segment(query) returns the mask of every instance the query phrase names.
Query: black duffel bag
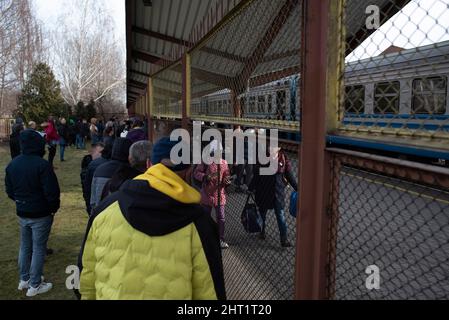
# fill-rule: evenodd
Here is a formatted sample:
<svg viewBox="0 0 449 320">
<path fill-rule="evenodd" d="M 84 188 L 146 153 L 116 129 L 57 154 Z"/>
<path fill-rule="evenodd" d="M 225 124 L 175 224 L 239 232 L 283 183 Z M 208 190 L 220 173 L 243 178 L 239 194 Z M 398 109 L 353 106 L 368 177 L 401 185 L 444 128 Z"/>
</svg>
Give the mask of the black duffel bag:
<svg viewBox="0 0 449 320">
<path fill-rule="evenodd" d="M 245 206 L 241 215 L 241 222 L 246 232 L 251 234 L 258 233 L 262 232 L 263 221 L 259 213 L 257 206 L 251 193 L 249 193 Z M 250 203 L 250 200 L 253 200 L 253 203 Z"/>
</svg>

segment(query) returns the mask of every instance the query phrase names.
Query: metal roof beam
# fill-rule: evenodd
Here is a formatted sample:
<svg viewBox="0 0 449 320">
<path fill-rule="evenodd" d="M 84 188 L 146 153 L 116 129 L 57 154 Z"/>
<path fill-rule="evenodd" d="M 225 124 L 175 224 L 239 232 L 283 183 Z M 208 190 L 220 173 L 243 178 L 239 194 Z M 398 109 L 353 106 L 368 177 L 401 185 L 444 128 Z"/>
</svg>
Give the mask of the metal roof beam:
<svg viewBox="0 0 449 320">
<path fill-rule="evenodd" d="M 176 44 L 186 47 L 190 48 L 194 46 L 194 43 L 160 33 L 135 26 L 133 26 L 132 31 L 139 34 L 150 37 L 165 41 Z M 228 59 L 234 61 L 242 62 L 246 62 L 246 58 L 212 48 L 204 47 L 200 49 L 200 51 Z"/>
<path fill-rule="evenodd" d="M 134 94 L 137 95 L 142 95 L 144 93 L 143 89 L 141 89 L 136 87 L 130 86 L 132 87 L 128 86 L 128 93 Z"/>
<path fill-rule="evenodd" d="M 250 80 L 250 87 L 256 87 L 261 86 L 268 83 L 296 74 L 300 73 L 300 68 L 301 67 L 297 66 L 296 67 L 292 67 L 282 70 L 265 74 L 261 75 L 255 77 Z"/>
<path fill-rule="evenodd" d="M 210 83 L 217 86 L 221 88 L 227 88 L 231 83 L 232 85 L 233 80 L 232 78 L 211 72 L 196 68 L 192 68 L 191 72 L 192 74 L 192 78 L 196 78 L 202 81 Z"/>
<path fill-rule="evenodd" d="M 147 86 L 147 84 L 132 79 L 128 79 L 128 84 L 130 85 L 139 86 L 137 87 L 142 87 L 144 90 Z"/>
<path fill-rule="evenodd" d="M 282 28 L 286 23 L 290 17 L 293 12 L 295 7 L 299 4 L 299 0 L 288 0 L 282 7 L 270 26 L 252 54 L 245 65 L 239 77 L 238 75 L 236 83 L 237 83 L 241 86 L 246 83 L 260 62 L 263 61 L 265 54 L 275 40 Z M 244 89 L 242 88 L 236 88 L 239 93 Z"/>
<path fill-rule="evenodd" d="M 199 50 L 201 51 L 210 54 L 227 59 L 233 61 L 244 63 L 246 63 L 248 60 L 249 59 L 239 56 L 226 52 L 222 51 L 212 48 L 206 47 L 204 47 Z"/>
<path fill-rule="evenodd" d="M 172 61 L 171 60 L 164 58 L 159 57 L 149 53 L 134 49 L 132 51 L 132 57 L 136 59 L 145 61 L 149 63 L 156 64 L 165 63 L 163 62 L 169 63 Z"/>
<path fill-rule="evenodd" d="M 128 72 L 142 76 L 148 77 L 152 76 L 148 73 L 145 73 L 134 69 L 130 69 L 130 71 Z"/>
<path fill-rule="evenodd" d="M 287 58 L 294 56 L 299 56 L 300 54 L 300 49 L 296 49 L 298 50 L 292 50 L 281 53 L 272 54 L 272 55 L 264 57 L 261 62 L 261 63 L 265 63 L 274 61 L 282 59 Z"/>
<path fill-rule="evenodd" d="M 191 42 L 180 39 L 157 32 L 145 29 L 140 27 L 134 26 L 132 26 L 132 31 L 139 34 L 150 37 L 169 42 L 183 46 L 188 47 L 192 47 L 194 44 Z"/>
</svg>

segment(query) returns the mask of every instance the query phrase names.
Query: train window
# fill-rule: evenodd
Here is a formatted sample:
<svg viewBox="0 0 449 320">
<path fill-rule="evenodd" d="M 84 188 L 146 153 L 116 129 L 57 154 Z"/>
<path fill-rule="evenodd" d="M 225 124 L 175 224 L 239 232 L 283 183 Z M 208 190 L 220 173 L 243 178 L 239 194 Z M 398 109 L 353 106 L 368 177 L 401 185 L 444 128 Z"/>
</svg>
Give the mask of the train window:
<svg viewBox="0 0 449 320">
<path fill-rule="evenodd" d="M 230 100 L 224 100 L 224 113 L 229 115 L 230 113 Z"/>
<path fill-rule="evenodd" d="M 223 104 L 221 100 L 217 102 L 217 113 L 223 113 Z"/>
<path fill-rule="evenodd" d="M 265 113 L 265 96 L 260 96 L 258 97 L 257 108 L 257 112 L 262 114 Z"/>
<path fill-rule="evenodd" d="M 256 109 L 255 103 L 256 105 L 256 97 L 252 96 L 254 97 L 250 97 L 249 102 L 249 113 L 255 113 L 255 107 Z"/>
<path fill-rule="evenodd" d="M 268 113 L 272 113 L 273 112 L 272 107 L 272 95 L 268 95 L 267 111 Z"/>
<path fill-rule="evenodd" d="M 445 114 L 446 112 L 447 81 L 445 77 L 427 77 L 429 78 L 415 79 L 413 82 L 413 84 L 412 112 L 416 114 Z"/>
<path fill-rule="evenodd" d="M 278 115 L 279 120 L 284 120 L 283 117 L 285 117 L 286 101 L 286 91 L 284 90 L 280 91 L 277 91 L 276 94 L 276 111 Z"/>
<path fill-rule="evenodd" d="M 240 103 L 241 109 L 242 110 L 244 114 L 248 113 L 246 101 L 246 98 L 244 97 L 240 99 Z"/>
<path fill-rule="evenodd" d="M 365 101 L 365 87 L 362 85 L 355 85 L 353 86 L 346 86 L 345 91 L 345 111 L 348 113 L 354 113 L 359 114 L 364 113 Z"/>
<path fill-rule="evenodd" d="M 399 114 L 400 92 L 400 81 L 394 81 L 392 82 L 387 82 L 377 83 L 375 87 L 374 112 L 377 114 Z"/>
</svg>

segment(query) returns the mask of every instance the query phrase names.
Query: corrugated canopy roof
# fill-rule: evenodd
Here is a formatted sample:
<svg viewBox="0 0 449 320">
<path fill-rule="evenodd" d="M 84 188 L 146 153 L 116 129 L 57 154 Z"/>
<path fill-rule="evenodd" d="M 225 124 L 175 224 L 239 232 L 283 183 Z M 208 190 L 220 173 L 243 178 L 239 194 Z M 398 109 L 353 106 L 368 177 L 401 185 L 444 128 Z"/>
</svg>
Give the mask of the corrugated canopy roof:
<svg viewBox="0 0 449 320">
<path fill-rule="evenodd" d="M 151 6 L 144 6 L 144 0 L 129 0 L 127 6 L 128 82 L 128 103 L 133 103 L 138 95 L 145 90 L 148 77 L 162 67 L 180 58 L 183 52 L 191 48 L 216 25 L 213 35 L 199 47 L 194 49 L 192 57 L 193 95 L 228 88 L 230 83 L 237 83 L 234 89 L 238 92 L 243 90 L 238 84 L 251 82 L 252 85 L 260 85 L 278 78 L 299 72 L 301 9 L 302 0 L 240 0 L 192 0 L 188 1 L 178 0 L 153 0 Z M 347 0 L 346 15 L 348 54 L 366 39 L 374 30 L 365 30 L 366 15 L 365 11 L 368 5 L 378 5 L 382 13 L 382 23 L 389 19 L 406 5 L 411 0 Z M 181 75 L 172 74 L 169 80 L 179 82 Z M 229 18 L 236 9 L 244 8 L 242 12 Z M 221 23 L 221 18 L 231 11 L 225 22 Z"/>
</svg>

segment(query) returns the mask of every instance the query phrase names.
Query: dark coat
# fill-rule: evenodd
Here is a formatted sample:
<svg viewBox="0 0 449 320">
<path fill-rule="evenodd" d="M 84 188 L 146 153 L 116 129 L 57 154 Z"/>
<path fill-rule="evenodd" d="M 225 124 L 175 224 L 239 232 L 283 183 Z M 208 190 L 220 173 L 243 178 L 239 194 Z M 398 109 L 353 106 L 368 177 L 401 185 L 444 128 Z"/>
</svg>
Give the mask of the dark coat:
<svg viewBox="0 0 449 320">
<path fill-rule="evenodd" d="M 81 163 L 81 171 L 80 176 L 82 189 L 83 193 L 83 197 L 86 203 L 86 207 L 88 211 L 89 214 L 90 212 L 89 208 L 90 206 L 89 202 L 90 200 L 90 186 L 88 191 L 87 189 L 86 191 L 86 180 L 88 172 L 88 168 L 89 164 L 93 161 L 91 154 L 84 156 Z"/>
<path fill-rule="evenodd" d="M 293 171 L 290 162 L 285 154 L 281 152 L 278 159 L 278 169 L 276 175 L 261 175 L 260 173 L 261 165 L 256 165 L 253 179 L 251 183 L 250 189 L 255 192 L 256 203 L 259 209 L 263 211 L 274 209 L 276 201 L 283 209 L 285 206 L 286 194 L 285 190 L 288 182 L 296 192 L 297 188 L 297 182 L 293 174 Z"/>
<path fill-rule="evenodd" d="M 88 166 L 87 166 L 85 178 L 83 182 L 83 196 L 86 202 L 86 208 L 88 213 L 92 212 L 91 211 L 90 204 L 91 190 L 92 182 L 94 175 L 95 172 L 98 167 L 107 162 L 109 160 L 103 157 L 99 158 L 94 160 L 90 162 Z"/>
<path fill-rule="evenodd" d="M 133 142 L 125 138 L 117 138 L 114 143 L 112 154 L 112 160 L 105 163 L 99 166 L 95 171 L 92 181 L 91 189 L 90 206 L 93 210 L 101 201 L 101 196 L 103 192 L 104 187 L 118 169 L 124 164 L 128 164 L 129 150 Z"/>
<path fill-rule="evenodd" d="M 128 132 L 127 136 L 126 138 L 130 140 L 134 143 L 140 141 L 142 141 L 146 139 L 146 135 L 144 129 L 140 128 L 135 128 Z"/>
<path fill-rule="evenodd" d="M 69 140 L 69 126 L 68 128 L 67 124 L 59 124 L 57 130 L 58 133 L 60 137 L 64 139 L 67 145 L 67 141 Z"/>
<path fill-rule="evenodd" d="M 60 191 L 58 181 L 52 167 L 49 162 L 43 159 L 45 152 L 45 141 L 39 133 L 33 130 L 25 130 L 20 135 L 20 141 L 22 154 L 13 160 L 6 169 L 5 183 L 8 196 L 15 201 L 17 210 L 17 215 L 26 218 L 39 218 L 48 216 L 57 212 L 60 206 Z"/>
<path fill-rule="evenodd" d="M 118 168 L 111 178 L 106 184 L 103 189 L 103 191 L 101 196 L 101 200 L 103 200 L 109 195 L 113 193 L 118 191 L 124 182 L 131 180 L 140 175 L 144 173 L 132 167 L 127 164 L 124 164 Z"/>
<path fill-rule="evenodd" d="M 90 133 L 89 124 L 87 123 L 81 123 L 80 126 L 80 135 L 84 138 L 88 137 Z"/>
<path fill-rule="evenodd" d="M 22 124 L 15 124 L 12 129 L 12 133 L 10 136 L 10 146 L 11 158 L 13 159 L 20 155 L 21 154 L 20 141 L 20 134 L 23 129 L 24 129 Z"/>
</svg>

